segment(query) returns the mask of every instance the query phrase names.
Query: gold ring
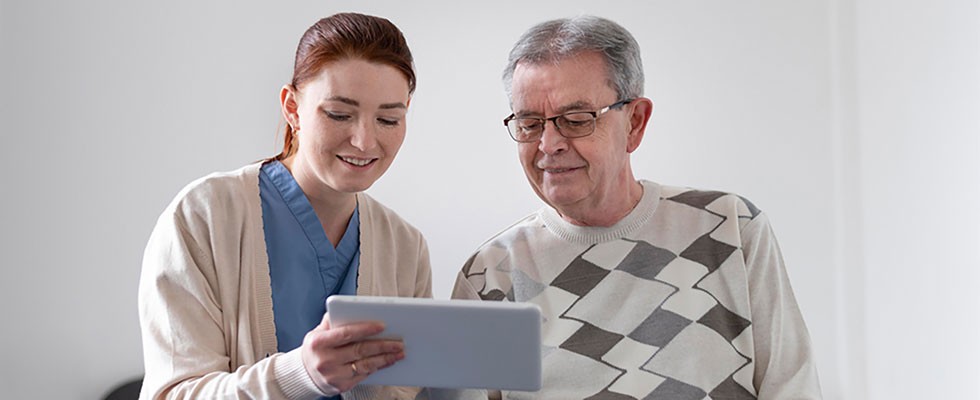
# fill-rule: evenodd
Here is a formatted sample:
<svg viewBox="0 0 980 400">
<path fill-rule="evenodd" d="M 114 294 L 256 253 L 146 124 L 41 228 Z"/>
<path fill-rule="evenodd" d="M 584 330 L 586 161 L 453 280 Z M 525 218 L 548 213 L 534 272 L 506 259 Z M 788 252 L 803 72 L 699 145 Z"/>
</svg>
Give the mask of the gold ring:
<svg viewBox="0 0 980 400">
<path fill-rule="evenodd" d="M 354 376 L 360 375 L 356 366 L 356 362 L 352 362 L 351 365 L 352 371 Z"/>
</svg>

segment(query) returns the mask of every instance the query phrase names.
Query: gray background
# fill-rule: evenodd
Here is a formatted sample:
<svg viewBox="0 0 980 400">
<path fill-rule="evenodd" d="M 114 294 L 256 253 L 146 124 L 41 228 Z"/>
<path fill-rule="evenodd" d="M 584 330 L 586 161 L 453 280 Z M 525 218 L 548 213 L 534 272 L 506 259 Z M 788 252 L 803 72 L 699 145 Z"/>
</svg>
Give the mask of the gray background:
<svg viewBox="0 0 980 400">
<path fill-rule="evenodd" d="M 501 1 L 460 4 L 433 2 L 163 2 L 0 1 L 0 115 L 3 188 L 0 212 L 0 344 L 0 398 L 95 399 L 121 380 L 143 373 L 136 299 L 142 249 L 159 213 L 182 186 L 208 172 L 232 169 L 277 152 L 281 130 L 277 94 L 290 75 L 293 52 L 301 33 L 319 17 L 350 10 L 385 16 L 404 30 L 416 57 L 420 85 L 410 109 L 407 140 L 390 172 L 368 191 L 418 226 L 430 241 L 436 297 L 447 298 L 458 267 L 484 239 L 540 206 L 518 166 L 515 148 L 499 121 L 510 112 L 499 79 L 508 49 L 524 29 L 546 19 L 588 13 L 612 18 L 632 31 L 643 48 L 648 94 L 657 104 L 645 141 L 632 160 L 639 177 L 666 183 L 738 192 L 768 212 L 781 243 L 798 299 L 812 334 L 827 399 L 978 398 L 980 360 L 980 210 L 980 6 L 977 1 L 873 0 L 617 1 Z"/>
</svg>

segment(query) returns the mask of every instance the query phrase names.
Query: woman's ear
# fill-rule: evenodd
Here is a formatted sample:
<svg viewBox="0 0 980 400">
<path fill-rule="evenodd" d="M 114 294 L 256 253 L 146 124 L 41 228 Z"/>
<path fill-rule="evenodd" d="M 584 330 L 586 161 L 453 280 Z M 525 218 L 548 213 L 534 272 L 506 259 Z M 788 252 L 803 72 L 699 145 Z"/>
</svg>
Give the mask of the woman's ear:
<svg viewBox="0 0 980 400">
<path fill-rule="evenodd" d="M 281 110 L 284 118 L 288 124 L 292 127 L 293 131 L 299 130 L 299 122 L 297 96 L 298 94 L 295 88 L 291 85 L 288 84 L 283 86 L 280 93 Z"/>
</svg>

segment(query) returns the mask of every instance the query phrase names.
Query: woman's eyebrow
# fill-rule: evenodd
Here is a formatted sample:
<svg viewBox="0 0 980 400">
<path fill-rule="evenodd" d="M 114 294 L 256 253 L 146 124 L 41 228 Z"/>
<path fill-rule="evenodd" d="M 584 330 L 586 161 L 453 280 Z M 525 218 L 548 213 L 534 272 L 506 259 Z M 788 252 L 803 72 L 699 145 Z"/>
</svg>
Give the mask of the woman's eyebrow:
<svg viewBox="0 0 980 400">
<path fill-rule="evenodd" d="M 359 102 L 353 99 L 342 96 L 334 96 L 327 98 L 326 101 L 335 101 L 347 104 L 353 106 L 360 106 Z"/>
<path fill-rule="evenodd" d="M 335 101 L 339 102 L 353 106 L 359 107 L 361 103 L 356 100 L 347 97 L 341 96 L 333 96 L 325 100 L 328 101 Z M 405 109 L 408 107 L 404 103 L 398 102 L 392 103 L 387 103 L 379 105 L 379 109 Z"/>
</svg>

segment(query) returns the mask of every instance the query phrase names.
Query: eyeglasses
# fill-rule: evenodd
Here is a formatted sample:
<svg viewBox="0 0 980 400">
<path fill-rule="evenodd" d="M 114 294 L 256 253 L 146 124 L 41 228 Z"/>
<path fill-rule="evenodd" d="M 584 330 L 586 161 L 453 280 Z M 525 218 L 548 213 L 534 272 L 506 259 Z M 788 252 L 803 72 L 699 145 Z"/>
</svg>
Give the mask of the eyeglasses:
<svg viewBox="0 0 980 400">
<path fill-rule="evenodd" d="M 619 109 L 633 101 L 633 99 L 620 101 L 595 111 L 588 112 L 582 111 L 571 112 L 548 118 L 526 117 L 518 117 L 512 114 L 503 121 L 512 139 L 521 143 L 535 142 L 541 139 L 547 122 L 552 122 L 560 135 L 566 138 L 578 138 L 590 135 L 595 131 L 597 118 L 611 110 Z"/>
</svg>

